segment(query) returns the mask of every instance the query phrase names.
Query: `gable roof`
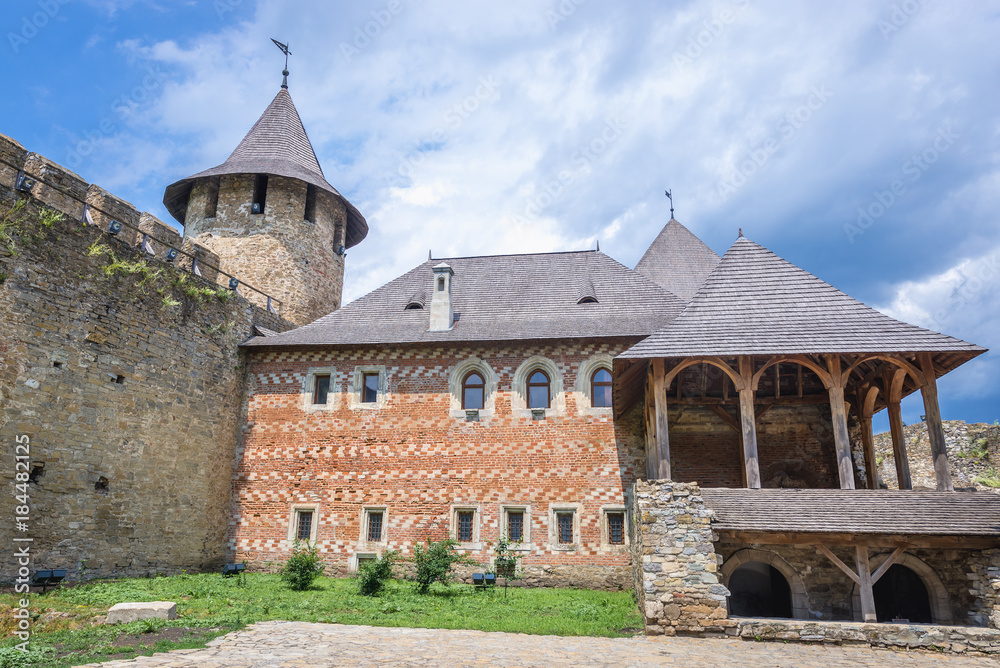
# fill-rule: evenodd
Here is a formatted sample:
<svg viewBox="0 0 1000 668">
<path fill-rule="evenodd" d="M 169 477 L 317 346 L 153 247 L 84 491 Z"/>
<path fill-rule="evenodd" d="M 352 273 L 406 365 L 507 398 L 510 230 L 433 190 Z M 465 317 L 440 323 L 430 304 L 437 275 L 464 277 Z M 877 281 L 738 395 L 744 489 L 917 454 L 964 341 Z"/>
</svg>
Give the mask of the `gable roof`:
<svg viewBox="0 0 1000 668">
<path fill-rule="evenodd" d="M 904 352 L 961 352 L 975 357 L 986 349 L 946 335 L 898 321 L 869 307 L 748 239 L 740 237 L 731 247 L 681 314 L 665 328 L 621 354 L 620 358 L 636 358 L 781 354 Z"/>
<path fill-rule="evenodd" d="M 671 218 L 654 240 L 636 266 L 636 271 L 685 300 L 691 300 L 720 260 L 719 256 L 701 240 L 675 219 Z"/>
<path fill-rule="evenodd" d="M 193 184 L 198 178 L 234 174 L 267 174 L 298 179 L 328 192 L 344 203 L 347 209 L 347 225 L 345 246 L 350 248 L 364 239 L 368 231 L 367 223 L 359 211 L 326 181 L 312 146 L 288 90 L 282 87 L 275 97 L 237 147 L 223 164 L 181 180 L 167 187 L 162 201 L 170 213 L 183 224 L 185 220 L 188 199 Z"/>
<path fill-rule="evenodd" d="M 821 533 L 957 535 L 1000 536 L 1000 496 L 987 492 L 943 492 L 914 490 L 744 489 L 706 488 L 701 491 L 705 504 L 716 513 L 712 525 L 713 530 Z"/>
<path fill-rule="evenodd" d="M 684 303 L 680 299 L 597 250 L 575 252 L 432 259 L 361 298 L 308 325 L 284 333 L 250 339 L 246 346 L 326 345 L 617 337 L 641 337 L 660 329 L 682 310 Z M 430 307 L 406 309 L 407 304 L 429 302 L 425 295 L 432 294 L 433 278 L 432 266 L 444 261 L 453 269 L 452 301 L 457 320 L 451 330 L 428 332 Z M 579 304 L 582 283 L 598 302 Z"/>
</svg>

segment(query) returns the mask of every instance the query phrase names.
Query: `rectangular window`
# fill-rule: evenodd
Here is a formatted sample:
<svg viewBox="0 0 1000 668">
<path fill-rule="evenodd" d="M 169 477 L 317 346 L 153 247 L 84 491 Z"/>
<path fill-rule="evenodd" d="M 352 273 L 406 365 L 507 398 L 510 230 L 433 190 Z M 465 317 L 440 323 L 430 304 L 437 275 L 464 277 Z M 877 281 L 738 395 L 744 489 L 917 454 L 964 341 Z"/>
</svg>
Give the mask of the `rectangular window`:
<svg viewBox="0 0 1000 668">
<path fill-rule="evenodd" d="M 558 536 L 558 544 L 571 544 L 574 542 L 573 537 L 573 529 L 574 511 L 561 511 L 556 513 Z"/>
<path fill-rule="evenodd" d="M 609 512 L 606 514 L 608 531 L 608 542 L 612 545 L 625 545 L 625 516 L 623 512 Z"/>
<path fill-rule="evenodd" d="M 458 524 L 457 531 L 457 541 L 465 543 L 473 541 L 473 525 L 475 512 L 471 510 L 464 510 L 457 513 Z"/>
<path fill-rule="evenodd" d="M 308 184 L 307 189 L 304 216 L 304 220 L 308 222 L 315 222 L 316 198 L 316 188 L 313 184 Z"/>
<path fill-rule="evenodd" d="M 362 403 L 375 403 L 378 401 L 379 381 L 379 373 L 365 373 L 363 377 L 362 398 Z"/>
<path fill-rule="evenodd" d="M 261 214 L 265 213 L 266 194 L 268 182 L 268 176 L 265 174 L 259 174 L 255 176 L 254 184 L 252 213 Z"/>
<path fill-rule="evenodd" d="M 370 511 L 367 513 L 368 519 L 368 525 L 367 540 L 371 542 L 378 542 L 382 540 L 383 524 L 383 511 Z"/>
<path fill-rule="evenodd" d="M 519 510 L 511 510 L 507 512 L 507 534 L 508 540 L 515 542 L 519 542 L 523 540 L 524 521 L 524 512 Z"/>
<path fill-rule="evenodd" d="M 358 571 L 360 571 L 363 565 L 373 563 L 376 561 L 377 557 L 375 554 L 357 554 L 357 561 Z"/>
<path fill-rule="evenodd" d="M 301 541 L 307 541 L 311 539 L 311 534 L 313 515 L 313 511 L 303 511 L 301 510 L 297 512 L 297 523 L 296 538 Z"/>
<path fill-rule="evenodd" d="M 318 405 L 327 405 L 331 379 L 330 374 L 315 375 L 315 383 L 313 399 L 313 404 Z"/>
</svg>

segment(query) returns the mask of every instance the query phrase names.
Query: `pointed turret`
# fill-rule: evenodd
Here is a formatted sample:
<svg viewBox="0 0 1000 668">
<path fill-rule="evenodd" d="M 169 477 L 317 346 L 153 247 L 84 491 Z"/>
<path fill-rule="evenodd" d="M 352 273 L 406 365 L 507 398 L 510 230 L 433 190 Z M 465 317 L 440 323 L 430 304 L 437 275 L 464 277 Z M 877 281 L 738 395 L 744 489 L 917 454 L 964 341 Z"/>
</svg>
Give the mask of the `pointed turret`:
<svg viewBox="0 0 1000 668">
<path fill-rule="evenodd" d="M 224 163 L 167 186 L 163 201 L 166 208 L 185 228 L 185 236 L 211 249 L 220 257 L 220 269 L 281 301 L 281 315 L 298 324 L 304 324 L 340 308 L 345 250 L 363 241 L 369 229 L 363 215 L 327 181 L 288 90 L 283 85 L 268 107 Z M 249 299 L 256 300 L 252 292 L 244 292 Z"/>
<path fill-rule="evenodd" d="M 690 300 L 696 293 L 719 261 L 719 256 L 677 220 L 671 218 L 647 250 L 636 266 L 635 271 L 685 300 Z"/>
</svg>

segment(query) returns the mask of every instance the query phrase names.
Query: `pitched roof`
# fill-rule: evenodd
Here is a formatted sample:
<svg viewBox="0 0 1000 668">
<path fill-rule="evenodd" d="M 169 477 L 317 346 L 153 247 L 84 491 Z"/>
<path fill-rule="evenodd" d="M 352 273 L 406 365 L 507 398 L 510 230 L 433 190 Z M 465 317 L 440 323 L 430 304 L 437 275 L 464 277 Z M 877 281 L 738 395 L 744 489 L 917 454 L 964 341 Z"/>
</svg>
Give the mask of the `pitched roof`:
<svg viewBox="0 0 1000 668">
<path fill-rule="evenodd" d="M 313 323 L 285 333 L 251 339 L 247 346 L 322 345 L 463 341 L 646 336 L 662 327 L 683 308 L 683 301 L 599 251 L 452 258 L 444 260 L 453 269 L 452 302 L 458 320 L 450 330 L 429 332 L 429 302 L 421 309 L 406 309 L 407 303 L 423 303 L 433 287 L 433 267 L 443 259 L 428 260 L 402 276 Z M 597 303 L 579 303 L 582 283 L 586 283 L 586 291 L 592 290 Z"/>
<path fill-rule="evenodd" d="M 706 488 L 701 491 L 707 506 L 715 512 L 714 530 L 826 533 L 955 535 L 979 535 L 1000 536 L 1000 495 L 987 492 L 958 493 L 914 490 L 741 489 Z"/>
<path fill-rule="evenodd" d="M 720 260 L 719 256 L 683 225 L 671 217 L 635 267 L 636 271 L 685 300 L 689 300 L 693 297 Z"/>
<path fill-rule="evenodd" d="M 895 320 L 867 306 L 746 238 L 740 237 L 731 247 L 681 314 L 666 327 L 620 355 L 622 359 L 635 358 L 785 354 L 892 352 L 958 352 L 975 356 L 986 350 L 958 339 Z"/>
<path fill-rule="evenodd" d="M 348 209 L 345 246 L 351 247 L 363 240 L 368 231 L 367 223 L 359 211 L 326 181 L 312 146 L 288 90 L 282 87 L 275 97 L 237 147 L 223 164 L 181 180 L 167 187 L 163 201 L 167 209 L 179 222 L 184 223 L 190 190 L 195 180 L 205 177 L 232 174 L 267 174 L 298 179 L 328 192 L 343 202 Z"/>
</svg>

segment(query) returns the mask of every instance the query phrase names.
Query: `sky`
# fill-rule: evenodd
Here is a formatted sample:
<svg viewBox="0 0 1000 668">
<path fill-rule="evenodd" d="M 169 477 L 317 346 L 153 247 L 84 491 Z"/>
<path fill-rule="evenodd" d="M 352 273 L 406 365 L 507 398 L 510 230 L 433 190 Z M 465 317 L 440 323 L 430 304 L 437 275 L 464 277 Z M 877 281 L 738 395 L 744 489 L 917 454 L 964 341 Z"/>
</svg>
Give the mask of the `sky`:
<svg viewBox="0 0 1000 668">
<path fill-rule="evenodd" d="M 0 132 L 166 221 L 174 222 L 161 204 L 165 185 L 223 162 L 278 91 L 284 59 L 270 38 L 290 44 L 290 91 L 328 180 L 366 216 L 371 233 L 348 254 L 344 301 L 350 302 L 428 258 L 595 248 L 632 268 L 670 216 L 665 189 L 671 189 L 678 219 L 721 255 L 739 233 L 891 316 L 995 349 L 1000 348 L 1000 22 L 998 1 L 850 0 L 834 3 L 751 0 L 670 2 L 569 0 L 508 0 L 505 4 L 440 0 L 315 1 L 247 0 L 37 0 L 5 4 L 1 53 L 9 81 L 0 102 Z M 941 379 L 939 387 L 944 418 L 991 422 L 1000 418 L 1000 357 L 991 351 Z M 923 412 L 919 393 L 904 401 L 904 421 L 915 423 Z"/>
</svg>

